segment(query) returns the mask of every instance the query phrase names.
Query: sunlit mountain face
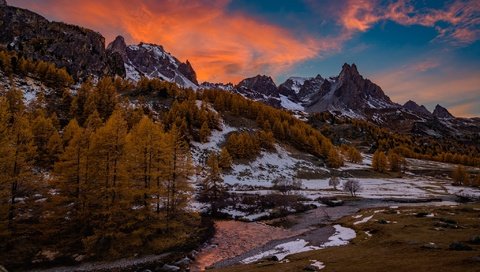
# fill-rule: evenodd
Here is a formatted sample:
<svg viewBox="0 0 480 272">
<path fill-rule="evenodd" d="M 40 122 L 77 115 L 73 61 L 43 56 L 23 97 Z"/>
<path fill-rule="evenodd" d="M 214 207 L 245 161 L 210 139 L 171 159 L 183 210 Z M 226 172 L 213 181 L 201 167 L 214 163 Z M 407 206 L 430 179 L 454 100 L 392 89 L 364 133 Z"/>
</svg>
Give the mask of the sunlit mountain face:
<svg viewBox="0 0 480 272">
<path fill-rule="evenodd" d="M 278 84 L 291 76 L 337 75 L 343 62 L 356 62 L 366 76 L 377 82 L 396 101 L 403 103 L 410 99 L 426 105 L 430 111 L 437 104 L 445 105 L 457 116 L 480 116 L 479 38 L 480 34 L 478 17 L 480 10 L 480 3 L 474 0 L 458 1 L 377 1 L 373 0 L 349 1 L 316 1 L 306 0 L 253 2 L 244 0 L 158 1 L 140 0 L 136 1 L 52 0 L 39 1 L 27 0 L 11 0 L 9 4 L 37 11 L 49 19 L 86 26 L 102 33 L 109 43 L 119 34 L 123 35 L 129 43 L 148 42 L 162 45 L 182 60 L 189 60 L 196 69 L 199 81 L 237 83 L 244 78 L 260 74 L 271 75 Z"/>
</svg>

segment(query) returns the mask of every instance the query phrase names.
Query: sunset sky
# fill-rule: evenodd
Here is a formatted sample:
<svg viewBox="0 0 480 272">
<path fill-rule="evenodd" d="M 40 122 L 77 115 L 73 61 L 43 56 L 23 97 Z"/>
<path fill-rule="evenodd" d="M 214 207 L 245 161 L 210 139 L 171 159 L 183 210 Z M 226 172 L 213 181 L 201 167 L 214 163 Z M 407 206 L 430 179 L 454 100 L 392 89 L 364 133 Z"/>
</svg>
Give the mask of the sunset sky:
<svg viewBox="0 0 480 272">
<path fill-rule="evenodd" d="M 37 12 L 51 20 L 76 24 L 96 30 L 105 36 L 107 44 L 118 35 L 123 35 L 129 43 L 147 42 L 159 44 L 182 61 L 189 60 L 197 72 L 199 81 L 230 82 L 236 83 L 241 79 L 259 74 L 271 75 L 278 85 L 290 76 L 314 76 L 319 73 L 324 77 L 337 75 L 343 63 L 356 63 L 361 74 L 380 85 L 393 101 L 403 104 L 410 98 L 432 110 L 437 103 L 446 107 L 456 116 L 480 116 L 480 0 L 453 1 L 425 0 L 412 1 L 336 0 L 171 0 L 7 0 L 10 5 L 26 8 Z"/>
</svg>

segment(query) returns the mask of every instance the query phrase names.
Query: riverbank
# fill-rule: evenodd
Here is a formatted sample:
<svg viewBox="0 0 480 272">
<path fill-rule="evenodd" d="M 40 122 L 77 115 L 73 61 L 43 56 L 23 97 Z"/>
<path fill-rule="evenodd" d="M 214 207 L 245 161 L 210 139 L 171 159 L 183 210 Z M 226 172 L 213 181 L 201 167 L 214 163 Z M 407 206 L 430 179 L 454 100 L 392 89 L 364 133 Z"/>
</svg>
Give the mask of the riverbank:
<svg viewBox="0 0 480 272">
<path fill-rule="evenodd" d="M 420 204 L 422 205 L 402 207 L 395 205 L 382 207 L 363 209 L 353 215 L 344 217 L 336 222 L 343 226 L 355 230 L 356 236 L 347 246 L 330 247 L 287 256 L 281 261 L 270 258 L 266 258 L 251 264 L 241 264 L 213 269 L 212 272 L 232 272 L 247 271 L 251 272 L 284 271 L 327 271 L 454 271 L 477 271 L 480 266 L 480 237 L 478 231 L 480 224 L 480 203 L 472 203 L 441 206 Z"/>
<path fill-rule="evenodd" d="M 456 205 L 453 198 L 446 198 L 428 202 L 423 199 L 406 201 L 396 201 L 389 199 L 365 199 L 359 198 L 345 201 L 343 205 L 334 207 L 324 206 L 305 212 L 271 220 L 249 223 L 237 221 L 219 221 L 215 222 L 216 232 L 210 244 L 203 247 L 191 267 L 191 271 L 201 271 L 210 267 L 218 268 L 231 266 L 260 253 L 274 249 L 276 246 L 302 239 L 310 245 L 318 247 L 327 242 L 335 232 L 333 226 L 336 221 L 344 217 L 355 214 L 361 210 L 370 208 L 420 206 Z"/>
</svg>

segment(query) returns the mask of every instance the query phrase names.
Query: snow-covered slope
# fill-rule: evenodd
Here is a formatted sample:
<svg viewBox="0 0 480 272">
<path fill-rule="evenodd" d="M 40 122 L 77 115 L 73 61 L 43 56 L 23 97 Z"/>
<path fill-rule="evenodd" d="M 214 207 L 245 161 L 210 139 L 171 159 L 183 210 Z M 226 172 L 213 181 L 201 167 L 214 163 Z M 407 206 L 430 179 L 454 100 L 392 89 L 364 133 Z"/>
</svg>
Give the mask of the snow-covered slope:
<svg viewBox="0 0 480 272">
<path fill-rule="evenodd" d="M 181 87 L 196 89 L 198 88 L 198 83 L 196 78 L 196 74 L 188 60 L 184 63 L 181 62 L 171 54 L 165 51 L 163 47 L 159 45 L 145 43 L 141 43 L 138 45 L 126 45 L 123 37 L 119 36 L 106 48 L 110 52 L 120 54 L 124 62 L 126 73 L 126 78 L 137 82 L 141 77 L 156 78 L 175 83 Z"/>
</svg>

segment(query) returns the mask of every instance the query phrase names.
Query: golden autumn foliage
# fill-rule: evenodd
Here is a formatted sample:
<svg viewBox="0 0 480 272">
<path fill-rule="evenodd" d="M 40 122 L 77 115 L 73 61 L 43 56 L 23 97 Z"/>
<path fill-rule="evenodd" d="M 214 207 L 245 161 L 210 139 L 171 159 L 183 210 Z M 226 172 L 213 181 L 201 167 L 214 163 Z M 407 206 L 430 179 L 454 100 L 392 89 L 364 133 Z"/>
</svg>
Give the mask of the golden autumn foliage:
<svg viewBox="0 0 480 272">
<path fill-rule="evenodd" d="M 221 171 L 220 162 L 220 155 L 214 152 L 209 154 L 206 162 L 207 174 L 206 178 L 202 180 L 201 187 L 201 191 L 199 197 L 200 201 L 207 202 L 210 206 L 210 211 L 212 215 L 216 215 L 221 206 L 226 194 L 226 189 L 223 183 L 223 179 Z"/>
<path fill-rule="evenodd" d="M 393 150 L 390 150 L 387 155 L 389 170 L 392 172 L 402 172 L 405 170 L 406 166 L 406 161 L 404 157 L 398 154 Z"/>
<path fill-rule="evenodd" d="M 358 149 L 353 146 L 349 146 L 343 145 L 341 147 L 342 152 L 345 156 L 347 161 L 353 163 L 357 163 L 357 164 L 362 162 L 363 158 L 361 154 L 358 150 Z"/>
<path fill-rule="evenodd" d="M 382 173 L 388 172 L 387 171 L 388 167 L 388 163 L 387 158 L 384 152 L 379 150 L 378 150 L 373 154 L 372 163 L 372 168 L 376 171 Z"/>
<path fill-rule="evenodd" d="M 223 169 L 230 169 L 232 166 L 233 160 L 229 152 L 228 152 L 227 148 L 223 147 L 220 152 L 219 157 L 219 166 Z"/>
<path fill-rule="evenodd" d="M 406 134 L 396 133 L 389 129 L 375 125 L 369 122 L 362 120 L 353 120 L 340 118 L 336 117 L 330 113 L 327 112 L 323 113 L 312 114 L 309 119 L 309 124 L 315 124 L 323 134 L 331 139 L 342 137 L 343 138 L 361 140 L 369 144 L 373 144 L 376 148 L 384 151 L 393 150 L 399 155 L 404 157 L 425 160 L 430 160 L 458 164 L 473 166 L 480 166 L 480 147 L 477 143 L 479 142 L 480 138 L 474 136 L 466 142 L 461 142 L 451 138 L 439 139 L 426 136 L 422 136 L 411 134 Z M 340 124 L 348 129 L 343 130 L 340 135 L 331 129 L 331 124 Z"/>
<path fill-rule="evenodd" d="M 454 182 L 454 184 L 459 185 L 467 185 L 469 180 L 467 172 L 464 166 L 460 165 L 458 165 L 454 170 L 452 173 L 452 178 Z"/>
<path fill-rule="evenodd" d="M 30 76 L 40 80 L 50 87 L 59 88 L 68 86 L 74 83 L 73 78 L 68 73 L 65 68 L 57 68 L 54 64 L 42 61 L 36 61 L 17 56 L 16 52 L 10 51 L 0 50 L 0 70 L 4 71 L 8 75 L 14 73 L 26 76 Z"/>
<path fill-rule="evenodd" d="M 343 158 L 338 150 L 334 148 L 331 148 L 328 154 L 327 161 L 327 165 L 332 168 L 338 168 L 344 165 L 344 161 Z"/>
<path fill-rule="evenodd" d="M 120 103 L 114 88 L 113 98 L 108 98 L 100 89 L 108 90 L 112 85 L 103 82 L 104 87 L 95 87 L 85 93 L 83 106 L 73 105 L 81 100 L 75 99 L 72 103 L 74 115 L 83 120 L 81 125 L 74 117 L 65 125 L 60 125 L 55 113 L 39 106 L 42 102 L 27 108 L 23 103 L 22 92 L 12 89 L 0 95 L 0 244 L 2 257 L 12 257 L 10 262 L 18 265 L 34 257 L 21 252 L 25 246 L 32 247 L 49 246 L 70 252 L 115 258 L 121 256 L 128 250 L 146 251 L 153 250 L 160 252 L 179 245 L 191 243 L 188 233 L 194 233 L 200 224 L 199 217 L 186 208 L 190 200 L 192 190 L 189 180 L 192 170 L 188 138 L 182 133 L 189 133 L 188 127 L 182 132 L 173 123 L 165 133 L 163 123 L 143 114 L 136 118 L 139 112 Z M 205 108 L 204 120 L 213 124 L 219 120 Z M 69 116 L 67 112 L 58 111 L 60 116 Z M 229 164 L 228 154 L 224 153 L 225 162 Z M 45 178 L 39 170 L 49 172 Z M 102 114 L 98 112 L 97 107 L 103 107 Z M 63 236 L 66 241 L 58 241 Z M 92 101 L 90 109 L 88 101 Z"/>
</svg>

